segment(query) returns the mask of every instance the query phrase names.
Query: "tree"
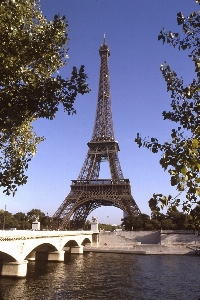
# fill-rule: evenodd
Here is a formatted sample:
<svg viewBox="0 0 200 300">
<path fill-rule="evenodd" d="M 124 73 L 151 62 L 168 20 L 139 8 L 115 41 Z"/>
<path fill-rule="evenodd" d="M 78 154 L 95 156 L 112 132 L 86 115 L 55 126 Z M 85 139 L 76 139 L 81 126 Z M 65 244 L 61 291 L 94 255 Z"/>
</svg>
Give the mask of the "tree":
<svg viewBox="0 0 200 300">
<path fill-rule="evenodd" d="M 110 224 L 99 223 L 98 225 L 98 229 L 100 230 L 107 231 L 112 231 L 113 230 L 112 227 L 114 227 Z"/>
<path fill-rule="evenodd" d="M 149 223 L 147 225 L 147 230 L 160 230 L 161 228 L 161 224 L 158 220 L 154 219 L 151 219 Z"/>
<path fill-rule="evenodd" d="M 135 140 L 139 147 L 143 146 L 149 149 L 154 153 L 161 153 L 160 163 L 163 169 L 169 172 L 171 179 L 171 185 L 176 187 L 179 193 L 174 199 L 171 195 L 165 196 L 162 194 L 154 194 L 149 201 L 149 205 L 152 211 L 158 212 L 165 206 L 170 206 L 172 210 L 176 211 L 176 208 L 181 205 L 183 211 L 189 212 L 194 205 L 200 203 L 199 199 L 200 193 L 200 104 L 200 40 L 199 36 L 200 32 L 200 16 L 199 12 L 193 12 L 188 17 L 184 17 L 182 13 L 177 14 L 177 24 L 182 27 L 182 33 L 178 33 L 166 32 L 164 28 L 160 31 L 158 39 L 164 43 L 168 43 L 179 50 L 188 50 L 190 58 L 194 64 L 195 77 L 190 84 L 184 84 L 183 78 L 178 78 L 176 72 L 171 70 L 170 66 L 165 62 L 161 67 L 162 74 L 167 85 L 167 91 L 171 93 L 171 110 L 162 112 L 164 120 L 169 120 L 177 124 L 171 133 L 171 142 L 167 142 L 163 143 L 152 137 L 151 139 L 143 138 L 138 134 Z M 179 195 L 184 191 L 185 199 L 181 202 Z M 196 1 L 199 5 L 200 1 Z"/>
<path fill-rule="evenodd" d="M 194 229 L 198 230 L 199 232 L 200 228 L 200 205 L 198 205 L 193 209 L 191 211 L 192 223 L 194 227 Z"/>
<path fill-rule="evenodd" d="M 36 220 L 41 221 L 45 216 L 45 214 L 39 209 L 33 209 L 27 213 L 27 216 L 30 223 L 31 221 L 31 223 L 35 221 Z"/>
<path fill-rule="evenodd" d="M 31 228 L 31 224 L 28 220 L 28 218 L 26 214 L 21 212 L 17 212 L 19 213 L 14 214 L 14 218 L 18 221 L 19 227 L 16 228 L 18 229 L 22 229 L 22 230 L 26 229 L 30 229 Z"/>
<path fill-rule="evenodd" d="M 168 209 L 167 213 L 166 214 L 166 219 L 171 220 L 174 226 L 174 229 L 179 230 L 187 229 L 187 224 L 188 226 L 187 221 L 188 217 L 185 213 L 181 212 L 178 211 L 178 209 L 175 211 Z"/>
<path fill-rule="evenodd" d="M 0 221 L 1 229 L 19 228 L 20 228 L 19 222 L 18 221 L 12 214 L 7 211 L 0 210 Z"/>
<path fill-rule="evenodd" d="M 161 227 L 162 229 L 167 230 L 174 230 L 175 228 L 175 226 L 172 220 L 170 219 L 164 219 L 162 222 Z"/>
<path fill-rule="evenodd" d="M 47 230 L 51 229 L 51 224 L 52 218 L 47 215 L 43 215 L 40 220 L 41 229 L 45 229 Z"/>
<path fill-rule="evenodd" d="M 135 230 L 133 231 L 140 230 L 149 230 L 149 228 L 152 229 L 150 217 L 146 214 L 141 214 L 137 216 L 127 216 L 123 219 L 121 220 L 123 221 L 121 225 L 125 227 L 125 230 Z"/>
<path fill-rule="evenodd" d="M 37 147 L 44 137 L 38 137 L 34 131 L 31 123 L 39 118 L 46 118 L 51 120 L 55 117 L 59 105 L 63 106 L 65 111 L 69 114 L 76 112 L 73 106 L 75 100 L 78 93 L 83 94 L 90 91 L 86 82 L 87 77 L 84 71 L 84 66 L 81 66 L 79 70 L 74 67 L 70 78 L 65 79 L 58 75 L 58 70 L 63 66 L 67 64 L 68 25 L 65 16 L 61 16 L 55 15 L 53 20 L 49 21 L 42 15 L 39 0 L 2 0 L 0 3 L 0 58 L 1 62 L 0 85 L 0 186 L 5 188 L 4 192 L 8 195 L 16 192 L 18 186 L 27 183 L 27 177 L 25 173 L 28 167 L 28 164 L 37 151 Z"/>
<path fill-rule="evenodd" d="M 84 230 L 91 230 L 91 222 L 88 220 L 87 219 L 84 225 Z"/>
</svg>

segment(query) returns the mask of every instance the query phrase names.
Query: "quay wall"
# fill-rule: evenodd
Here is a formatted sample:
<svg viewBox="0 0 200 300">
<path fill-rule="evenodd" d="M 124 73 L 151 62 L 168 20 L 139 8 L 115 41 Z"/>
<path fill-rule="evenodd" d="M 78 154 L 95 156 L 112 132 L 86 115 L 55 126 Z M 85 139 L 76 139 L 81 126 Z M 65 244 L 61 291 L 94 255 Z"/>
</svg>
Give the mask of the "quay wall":
<svg viewBox="0 0 200 300">
<path fill-rule="evenodd" d="M 197 244 L 200 245 L 200 236 L 194 232 L 189 230 L 177 231 L 179 230 L 175 231 L 165 230 L 166 231 L 161 231 L 161 244 L 164 245 L 193 245 Z"/>
<path fill-rule="evenodd" d="M 158 244 L 160 241 L 160 231 L 123 231 L 119 232 L 100 232 L 99 242 L 99 246 L 102 246 L 106 244 L 109 246 L 118 246 L 123 245 L 127 246 L 133 244 Z"/>
<path fill-rule="evenodd" d="M 132 231 L 110 232 L 100 232 L 99 241 L 99 246 L 105 246 L 103 245 L 114 246 L 120 246 L 146 244 L 153 244 L 172 245 L 170 246 L 177 245 L 191 245 L 196 244 L 200 245 L 200 236 L 195 235 L 193 231 L 166 231 L 168 230 L 162 231 Z"/>
</svg>

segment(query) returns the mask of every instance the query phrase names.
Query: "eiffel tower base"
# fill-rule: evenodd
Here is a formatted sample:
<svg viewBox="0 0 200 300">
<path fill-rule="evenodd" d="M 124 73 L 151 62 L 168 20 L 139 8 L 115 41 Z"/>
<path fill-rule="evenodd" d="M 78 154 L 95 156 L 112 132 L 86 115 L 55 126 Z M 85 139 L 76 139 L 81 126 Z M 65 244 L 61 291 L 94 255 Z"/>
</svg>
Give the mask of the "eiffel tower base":
<svg viewBox="0 0 200 300">
<path fill-rule="evenodd" d="M 69 223 L 70 225 L 70 229 L 76 230 L 77 229 L 83 229 L 87 218 L 90 213 L 97 208 L 103 206 L 113 206 L 118 208 L 125 212 L 127 216 L 135 216 L 140 214 L 140 211 L 133 198 L 131 194 L 131 188 L 130 184 L 129 179 L 117 180 L 104 179 L 100 180 L 72 180 L 71 190 L 69 194 L 64 201 L 57 212 L 53 215 L 55 220 L 57 215 L 61 222 L 59 226 L 60 230 L 69 229 Z M 73 219 L 70 221 L 71 217 Z"/>
</svg>

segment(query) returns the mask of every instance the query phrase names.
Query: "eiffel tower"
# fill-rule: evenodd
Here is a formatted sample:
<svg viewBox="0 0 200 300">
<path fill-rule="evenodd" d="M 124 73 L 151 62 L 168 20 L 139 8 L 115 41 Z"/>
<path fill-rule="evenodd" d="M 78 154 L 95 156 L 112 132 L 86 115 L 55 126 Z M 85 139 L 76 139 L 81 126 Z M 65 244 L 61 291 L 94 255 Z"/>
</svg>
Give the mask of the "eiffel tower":
<svg viewBox="0 0 200 300">
<path fill-rule="evenodd" d="M 113 206 L 119 208 L 128 216 L 135 216 L 141 213 L 131 194 L 131 188 L 129 179 L 124 179 L 118 156 L 119 146 L 114 137 L 114 133 L 112 116 L 110 90 L 110 86 L 108 60 L 110 53 L 109 47 L 106 43 L 104 34 L 104 41 L 99 50 L 101 62 L 100 69 L 100 74 L 95 122 L 91 141 L 87 143 L 89 149 L 77 180 L 72 180 L 71 191 L 52 217 L 59 222 L 59 228 L 62 229 L 68 228 L 70 221 L 71 229 L 79 229 L 83 227 L 89 214 L 98 207 L 105 206 Z M 111 175 L 111 179 L 99 179 L 100 165 L 102 161 L 108 161 Z"/>
</svg>

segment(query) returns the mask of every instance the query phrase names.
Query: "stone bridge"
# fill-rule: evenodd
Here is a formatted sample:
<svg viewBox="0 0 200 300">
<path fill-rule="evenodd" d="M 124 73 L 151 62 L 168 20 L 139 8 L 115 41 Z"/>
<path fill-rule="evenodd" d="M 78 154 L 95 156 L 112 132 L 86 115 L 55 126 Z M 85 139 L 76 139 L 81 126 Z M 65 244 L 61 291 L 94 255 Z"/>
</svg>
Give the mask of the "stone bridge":
<svg viewBox="0 0 200 300">
<path fill-rule="evenodd" d="M 64 261 L 65 252 L 75 253 L 79 254 L 83 253 L 83 248 L 85 244 L 98 245 L 99 234 L 91 231 L 35 231 L 17 230 L 12 231 L 0 231 L 0 275 L 5 276 L 25 277 L 27 272 L 27 264 L 29 260 L 37 260 L 60 261 Z"/>
</svg>

